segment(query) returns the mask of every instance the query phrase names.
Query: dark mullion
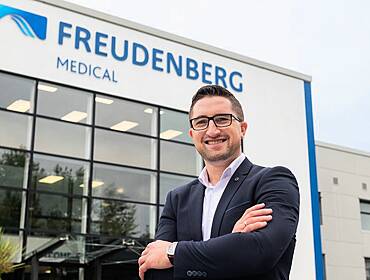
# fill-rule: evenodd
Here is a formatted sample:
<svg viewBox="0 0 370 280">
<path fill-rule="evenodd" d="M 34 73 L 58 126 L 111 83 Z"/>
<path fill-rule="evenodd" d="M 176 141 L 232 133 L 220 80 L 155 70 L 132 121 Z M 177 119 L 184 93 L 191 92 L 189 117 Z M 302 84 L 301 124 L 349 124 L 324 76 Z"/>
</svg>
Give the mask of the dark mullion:
<svg viewBox="0 0 370 280">
<path fill-rule="evenodd" d="M 74 199 L 80 199 L 87 198 L 88 196 L 77 194 L 73 194 L 51 191 L 45 190 L 31 189 L 28 191 L 34 194 L 42 194 L 58 196 L 63 197 L 67 199 L 71 198 Z"/>
<path fill-rule="evenodd" d="M 161 141 L 167 142 L 180 144 L 194 147 L 194 144 L 192 143 L 187 142 L 183 141 L 175 140 L 165 139 L 161 138 Z"/>
<path fill-rule="evenodd" d="M 20 115 L 32 117 L 34 115 L 33 113 L 23 112 L 15 111 L 0 107 L 0 111 L 11 113 L 17 114 Z"/>
<path fill-rule="evenodd" d="M 35 141 L 36 121 L 36 117 L 38 101 L 38 80 L 35 81 L 34 96 L 34 103 L 32 115 L 33 117 L 32 121 L 31 136 L 30 154 L 28 172 L 27 176 L 28 176 L 26 193 L 25 214 L 24 229 L 23 234 L 22 251 L 26 249 L 28 233 L 29 233 L 31 227 L 30 224 L 30 213 L 29 208 L 31 197 L 30 198 L 31 193 L 30 191 L 32 182 L 32 178 L 34 151 Z M 23 261 L 23 257 L 22 255 L 22 259 Z"/>
<path fill-rule="evenodd" d="M 38 151 L 33 151 L 34 154 L 39 155 L 46 156 L 50 157 L 63 159 L 67 159 L 75 161 L 90 162 L 90 160 L 82 158 L 75 157 L 71 156 L 58 154 L 54 154 L 46 152 Z"/>
<path fill-rule="evenodd" d="M 94 162 L 95 164 L 106 165 L 111 166 L 124 168 L 136 170 L 151 172 L 156 172 L 156 169 L 151 169 L 143 167 L 133 166 L 127 165 L 116 163 L 101 161 L 95 160 Z"/>
<path fill-rule="evenodd" d="M 90 228 L 92 223 L 91 219 L 92 203 L 92 192 L 93 170 L 94 158 L 95 136 L 95 126 L 96 120 L 95 122 L 96 114 L 96 95 L 94 92 L 93 96 L 92 107 L 92 115 L 91 122 L 92 126 L 91 130 L 90 157 L 90 166 L 88 184 L 88 190 L 87 207 L 86 220 L 87 218 L 86 225 L 86 233 L 90 233 Z"/>
<path fill-rule="evenodd" d="M 129 203 L 138 205 L 149 206 L 156 206 L 157 204 L 158 203 L 154 203 L 142 201 L 123 199 L 112 198 L 104 197 L 92 196 L 91 198 L 94 200 L 115 201 L 113 202 L 116 202 Z"/>
<path fill-rule="evenodd" d="M 157 139 L 158 137 L 157 144 L 157 162 L 156 166 L 157 172 L 157 181 L 156 204 L 156 222 L 155 220 L 156 225 L 158 225 L 160 217 L 159 205 L 160 201 L 160 167 L 161 151 L 160 147 L 161 143 L 160 135 L 161 127 L 161 117 L 160 113 L 161 111 L 161 107 L 158 107 L 157 110 Z"/>
<path fill-rule="evenodd" d="M 61 119 L 61 118 L 39 114 L 37 114 L 36 117 L 39 117 L 37 118 L 47 120 L 71 125 L 74 126 L 91 127 L 91 124 L 86 123 L 74 122 L 69 121 Z"/>
<path fill-rule="evenodd" d="M 97 129 L 111 132 L 124 135 L 129 135 L 142 137 L 152 139 L 157 139 L 157 136 L 153 136 L 151 135 L 145 134 L 129 131 L 125 131 L 115 130 L 108 127 L 100 126 L 95 126 Z"/>
<path fill-rule="evenodd" d="M 15 151 L 19 152 L 30 153 L 30 150 L 17 148 L 4 146 L 0 145 L 0 149 L 9 150 Z"/>
</svg>

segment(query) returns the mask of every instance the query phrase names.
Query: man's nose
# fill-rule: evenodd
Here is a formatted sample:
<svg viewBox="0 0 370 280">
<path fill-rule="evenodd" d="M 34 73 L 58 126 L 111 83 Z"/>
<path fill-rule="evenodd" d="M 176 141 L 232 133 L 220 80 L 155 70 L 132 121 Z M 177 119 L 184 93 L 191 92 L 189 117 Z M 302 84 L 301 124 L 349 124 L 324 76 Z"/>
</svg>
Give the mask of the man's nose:
<svg viewBox="0 0 370 280">
<path fill-rule="evenodd" d="M 210 120 L 209 123 L 207 130 L 207 134 L 210 136 L 212 136 L 216 135 L 220 133 L 220 129 L 216 126 L 213 120 Z"/>
</svg>

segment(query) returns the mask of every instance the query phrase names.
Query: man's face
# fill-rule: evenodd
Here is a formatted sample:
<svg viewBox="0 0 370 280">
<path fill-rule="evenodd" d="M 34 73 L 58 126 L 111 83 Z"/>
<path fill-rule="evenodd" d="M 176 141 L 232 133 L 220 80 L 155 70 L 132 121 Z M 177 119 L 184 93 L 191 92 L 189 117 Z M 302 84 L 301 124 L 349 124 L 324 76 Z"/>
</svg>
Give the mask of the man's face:
<svg viewBox="0 0 370 280">
<path fill-rule="evenodd" d="M 207 129 L 197 131 L 190 128 L 189 133 L 197 150 L 206 162 L 215 164 L 217 163 L 224 164 L 229 163 L 237 157 L 241 153 L 240 144 L 241 138 L 244 136 L 247 128 L 247 123 L 238 121 L 234 119 L 229 127 L 216 127 L 213 121 L 209 121 L 209 125 Z M 216 96 L 214 97 L 206 97 L 200 100 L 194 105 L 191 118 L 196 118 L 202 116 L 212 117 L 217 114 L 232 114 L 236 117 L 236 113 L 232 109 L 231 101 L 223 97 Z"/>
</svg>

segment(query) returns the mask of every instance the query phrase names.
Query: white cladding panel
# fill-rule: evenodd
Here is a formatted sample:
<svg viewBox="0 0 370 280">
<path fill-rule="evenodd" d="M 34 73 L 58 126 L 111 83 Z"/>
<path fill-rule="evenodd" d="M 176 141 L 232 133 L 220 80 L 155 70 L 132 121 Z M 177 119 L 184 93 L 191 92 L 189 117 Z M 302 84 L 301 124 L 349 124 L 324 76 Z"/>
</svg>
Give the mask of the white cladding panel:
<svg viewBox="0 0 370 280">
<path fill-rule="evenodd" d="M 107 50 L 108 57 L 94 54 L 94 45 L 91 41 L 92 52 L 86 52 L 85 48 L 74 49 L 74 29 L 78 26 L 88 29 L 93 37 L 96 31 L 109 35 L 108 43 L 114 35 L 118 42 L 129 41 L 129 50 L 134 42 L 144 45 L 151 53 L 153 47 L 171 53 L 176 57 L 192 58 L 200 64 L 204 62 L 212 64 L 212 73 L 216 65 L 224 68 L 229 75 L 233 71 L 241 72 L 243 78 L 235 77 L 235 84 L 243 82 L 243 92 L 234 92 L 243 105 L 249 126 L 244 145 L 245 152 L 251 161 L 257 164 L 270 166 L 281 165 L 289 167 L 297 177 L 299 183 L 301 196 L 301 208 L 296 250 L 290 279 L 315 279 L 314 249 L 309 174 L 308 146 L 307 139 L 304 88 L 303 81 L 228 58 L 168 40 L 59 8 L 32 1 L 7 1 L 1 0 L 0 4 L 6 5 L 47 17 L 47 36 L 45 40 L 24 36 L 8 16 L 0 20 L 0 32 L 2 39 L 0 46 L 0 69 L 29 76 L 119 96 L 183 110 L 188 110 L 192 96 L 199 87 L 203 85 L 201 79 L 193 80 L 187 79 L 184 66 L 181 78 L 174 71 L 170 74 L 153 70 L 150 61 L 144 66 L 133 65 L 131 50 L 126 61 L 117 61 L 110 54 L 109 47 L 101 49 Z M 110 73 L 114 72 L 116 82 L 98 79 L 57 68 L 58 57 L 108 69 Z M 72 24 L 72 29 L 65 29 L 71 34 L 71 38 L 64 38 L 63 46 L 58 44 L 59 25 L 60 21 Z M 214 82 L 214 73 L 208 76 Z M 165 61 L 157 65 L 166 67 Z M 117 49 L 122 53 L 122 47 Z"/>
</svg>

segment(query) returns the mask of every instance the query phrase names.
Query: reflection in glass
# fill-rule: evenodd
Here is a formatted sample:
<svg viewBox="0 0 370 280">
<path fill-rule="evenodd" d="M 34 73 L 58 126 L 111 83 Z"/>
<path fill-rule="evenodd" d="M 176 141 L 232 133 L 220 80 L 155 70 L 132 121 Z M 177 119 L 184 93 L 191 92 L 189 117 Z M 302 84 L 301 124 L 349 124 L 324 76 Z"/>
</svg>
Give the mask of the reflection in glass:
<svg viewBox="0 0 370 280">
<path fill-rule="evenodd" d="M 14 187 L 21 188 L 26 188 L 27 184 L 27 170 L 28 166 L 29 154 L 25 152 L 2 149 L 0 149 L 0 186 Z"/>
<path fill-rule="evenodd" d="M 121 201 L 103 200 L 94 199 L 92 205 L 92 225 L 91 232 L 99 234 L 104 234 L 118 236 L 127 236 L 145 238 L 153 238 L 154 234 L 155 214 L 155 207 L 151 206 L 129 203 Z"/>
<path fill-rule="evenodd" d="M 161 151 L 160 164 L 161 170 L 197 176 L 200 170 L 201 160 L 194 147 L 193 146 L 169 142 L 165 141 L 161 141 Z"/>
<path fill-rule="evenodd" d="M 72 195 L 78 195 L 87 194 L 87 190 L 83 192 L 85 185 L 87 187 L 89 164 L 85 162 L 60 158 L 39 155 L 35 154 L 34 156 L 32 172 L 32 181 L 31 186 L 33 189 L 65 193 Z"/>
<path fill-rule="evenodd" d="M 37 118 L 36 123 L 35 150 L 44 152 L 70 156 L 88 159 L 90 158 L 91 128 L 79 125 L 75 125 L 41 118 Z"/>
<path fill-rule="evenodd" d="M 160 137 L 164 139 L 171 140 L 175 140 L 190 143 L 192 143 L 192 140 L 188 134 L 189 128 L 189 123 L 188 114 L 164 109 L 161 111 L 163 112 L 160 116 L 161 123 L 160 125 L 161 129 L 160 133 Z"/>
<path fill-rule="evenodd" d="M 110 128 L 115 130 L 132 132 L 149 135 L 156 136 L 157 128 L 157 108 L 143 104 L 140 104 L 135 102 L 125 101 L 109 97 L 97 96 L 96 99 L 96 119 L 95 121 L 96 125 Z"/>
<path fill-rule="evenodd" d="M 196 178 L 194 177 L 190 177 L 174 175 L 167 174 L 161 173 L 160 178 L 160 203 L 164 205 L 167 194 L 170 190 L 175 189 L 175 188 L 186 184 L 190 182 Z"/>
<path fill-rule="evenodd" d="M 31 140 L 31 136 L 32 118 L 28 116 L 15 113 L 9 112 L 0 111 L 0 145 L 9 147 L 25 149 L 29 149 Z"/>
<path fill-rule="evenodd" d="M 121 133 L 98 129 L 96 129 L 95 132 L 95 153 L 94 151 L 95 160 L 135 166 L 154 169 L 156 166 L 156 146 L 157 140 L 152 139 L 145 137 L 135 136 Z"/>
<path fill-rule="evenodd" d="M 34 95 L 35 81 L 24 78 L 6 74 L 4 73 L 0 73 L 0 107 L 5 108 L 9 110 L 21 112 L 26 112 L 33 113 L 33 100 Z"/>
<path fill-rule="evenodd" d="M 108 165 L 95 164 L 94 169 L 93 182 L 100 182 L 103 184 L 92 188 L 92 195 L 94 196 L 110 198 L 131 200 L 155 203 L 156 199 L 156 173 L 127 168 L 110 166 Z"/>
<path fill-rule="evenodd" d="M 20 223 L 21 204 L 22 198 L 22 192 L 18 191 L 14 191 L 5 189 L 0 189 L 0 227 L 19 227 Z"/>
<path fill-rule="evenodd" d="M 82 198 L 74 198 L 55 195 L 40 193 L 30 193 L 31 199 L 29 208 L 31 229 L 46 230 L 57 232 L 80 232 L 82 211 Z"/>
<path fill-rule="evenodd" d="M 77 122 L 91 124 L 91 116 L 93 95 L 87 92 L 56 85 L 43 83 L 41 81 L 38 85 L 38 98 L 37 113 L 61 119 L 72 122 Z"/>
</svg>

